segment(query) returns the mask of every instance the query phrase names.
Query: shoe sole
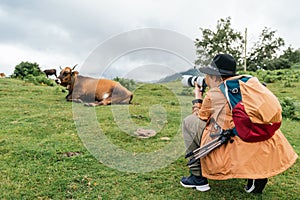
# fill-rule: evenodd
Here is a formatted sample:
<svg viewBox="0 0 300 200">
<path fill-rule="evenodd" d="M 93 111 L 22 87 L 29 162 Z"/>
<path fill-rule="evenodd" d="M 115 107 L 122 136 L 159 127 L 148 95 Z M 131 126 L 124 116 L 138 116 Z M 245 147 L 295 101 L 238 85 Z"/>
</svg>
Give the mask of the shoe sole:
<svg viewBox="0 0 300 200">
<path fill-rule="evenodd" d="M 200 186 L 192 185 L 186 185 L 181 182 L 180 182 L 183 187 L 188 188 L 196 188 L 196 190 L 203 192 L 210 190 L 210 188 L 209 184 L 204 185 Z"/>
<path fill-rule="evenodd" d="M 205 184 L 207 185 L 200 186 L 196 186 L 196 190 L 203 192 L 210 190 L 210 188 L 209 184 Z"/>
<path fill-rule="evenodd" d="M 248 189 L 245 188 L 245 190 L 247 193 L 251 193 L 255 188 L 255 180 L 253 180 L 252 186 Z"/>
</svg>

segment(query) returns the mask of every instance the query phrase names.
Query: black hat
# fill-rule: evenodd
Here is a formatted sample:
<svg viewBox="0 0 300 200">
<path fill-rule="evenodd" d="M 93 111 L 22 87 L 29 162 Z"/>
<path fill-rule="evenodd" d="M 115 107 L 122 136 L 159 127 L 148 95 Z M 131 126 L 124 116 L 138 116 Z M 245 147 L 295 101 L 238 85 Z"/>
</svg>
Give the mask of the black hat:
<svg viewBox="0 0 300 200">
<path fill-rule="evenodd" d="M 218 75 L 234 76 L 236 73 L 236 62 L 234 58 L 231 55 L 227 54 L 217 54 L 213 59 L 213 60 L 209 66 L 201 67 L 199 68 L 200 72 L 205 73 L 203 74 Z"/>
</svg>

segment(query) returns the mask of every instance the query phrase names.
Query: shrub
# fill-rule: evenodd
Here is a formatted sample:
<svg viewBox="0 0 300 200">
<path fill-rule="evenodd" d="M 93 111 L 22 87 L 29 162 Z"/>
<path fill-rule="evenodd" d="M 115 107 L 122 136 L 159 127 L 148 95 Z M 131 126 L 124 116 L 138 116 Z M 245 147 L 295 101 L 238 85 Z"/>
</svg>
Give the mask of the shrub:
<svg viewBox="0 0 300 200">
<path fill-rule="evenodd" d="M 36 63 L 25 62 L 21 62 L 21 63 L 15 66 L 15 68 L 14 72 L 11 77 L 14 78 L 18 78 L 23 79 L 28 76 L 30 75 L 34 76 L 38 76 L 44 74 L 39 67 L 40 66 Z"/>
<path fill-rule="evenodd" d="M 44 75 L 34 76 L 30 74 L 31 75 L 29 75 L 22 79 L 28 82 L 30 82 L 36 85 L 41 85 L 39 84 L 44 85 L 53 86 L 57 85 L 54 80 L 50 79 L 49 79 Z"/>
<path fill-rule="evenodd" d="M 290 64 L 289 60 L 282 58 L 278 58 L 268 61 L 265 62 L 265 69 L 270 70 L 283 69 L 287 69 L 291 68 L 291 62 Z"/>
<path fill-rule="evenodd" d="M 113 80 L 118 82 L 123 86 L 129 90 L 132 91 L 136 89 L 137 85 L 135 81 L 131 79 L 128 79 L 116 77 L 116 78 L 113 79 Z"/>
<path fill-rule="evenodd" d="M 292 68 L 295 69 L 300 69 L 300 62 L 293 64 Z"/>
<path fill-rule="evenodd" d="M 296 117 L 296 107 L 294 103 L 294 100 L 292 98 L 286 97 L 282 99 L 281 98 L 280 102 L 282 109 L 282 116 L 286 118 L 295 119 Z"/>
<path fill-rule="evenodd" d="M 291 83 L 293 81 L 288 80 L 283 82 L 283 87 L 294 87 L 296 86 Z"/>
<path fill-rule="evenodd" d="M 276 77 L 271 75 L 267 75 L 263 77 L 263 81 L 267 83 L 274 83 L 276 79 Z"/>
<path fill-rule="evenodd" d="M 282 82 L 286 81 L 288 83 L 284 83 L 289 85 L 288 81 L 289 82 L 299 82 L 300 76 L 300 72 L 299 70 L 285 69 L 281 69 L 277 70 L 258 70 L 255 72 L 247 71 L 246 74 L 253 75 L 251 76 L 256 76 L 258 79 L 267 83 L 272 83 L 280 81 Z M 239 72 L 239 74 L 244 74 L 246 73 L 244 72 Z M 292 83 L 291 86 L 292 87 L 293 87 Z"/>
<path fill-rule="evenodd" d="M 42 72 L 37 63 L 23 62 L 22 62 L 16 66 L 14 72 L 11 77 L 14 78 L 18 78 L 32 83 L 36 85 L 43 84 L 41 85 L 55 86 L 56 84 L 53 79 L 48 79 L 44 73 Z"/>
</svg>

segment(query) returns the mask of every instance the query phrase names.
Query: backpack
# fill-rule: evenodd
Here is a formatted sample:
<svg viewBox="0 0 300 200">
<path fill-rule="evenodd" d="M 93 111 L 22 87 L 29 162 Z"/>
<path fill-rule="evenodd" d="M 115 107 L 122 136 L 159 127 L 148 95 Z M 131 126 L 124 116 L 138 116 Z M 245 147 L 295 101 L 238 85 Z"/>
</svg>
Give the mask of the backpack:
<svg viewBox="0 0 300 200">
<path fill-rule="evenodd" d="M 280 127 L 282 118 L 281 112 L 282 112 L 281 106 L 276 96 L 264 85 L 255 77 L 249 76 L 239 76 L 234 79 L 225 80 L 219 87 L 229 103 L 230 108 L 232 112 L 232 116 L 235 127 L 232 132 L 243 140 L 247 142 L 257 142 L 266 140 L 272 137 L 275 133 Z"/>
</svg>

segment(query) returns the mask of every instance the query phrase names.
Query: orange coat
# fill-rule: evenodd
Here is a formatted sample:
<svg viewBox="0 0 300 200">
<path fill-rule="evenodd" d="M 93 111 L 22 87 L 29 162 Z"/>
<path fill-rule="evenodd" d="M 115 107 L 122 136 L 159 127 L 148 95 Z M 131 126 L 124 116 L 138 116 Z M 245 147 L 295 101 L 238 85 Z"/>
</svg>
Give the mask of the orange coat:
<svg viewBox="0 0 300 200">
<path fill-rule="evenodd" d="M 279 129 L 273 137 L 265 141 L 252 143 L 242 141 L 238 136 L 233 137 L 234 142 L 223 145 L 213 151 L 205 157 L 201 159 L 202 174 L 209 179 L 223 180 L 233 178 L 248 178 L 255 179 L 271 177 L 284 171 L 291 167 L 298 157 L 285 137 Z M 233 128 L 234 126 L 230 109 L 226 99 L 220 89 L 218 87 L 212 88 L 207 92 L 202 104 L 198 104 L 194 106 L 193 111 L 203 120 L 207 121 L 211 118 L 215 119 L 218 125 L 224 129 Z M 203 133 L 202 137 L 201 146 L 202 146 L 212 140 L 210 134 L 214 127 L 213 123 L 208 123 Z"/>
</svg>

